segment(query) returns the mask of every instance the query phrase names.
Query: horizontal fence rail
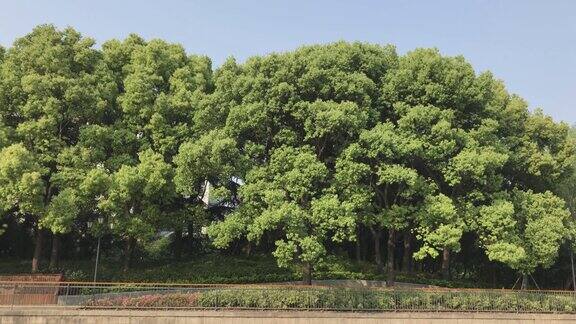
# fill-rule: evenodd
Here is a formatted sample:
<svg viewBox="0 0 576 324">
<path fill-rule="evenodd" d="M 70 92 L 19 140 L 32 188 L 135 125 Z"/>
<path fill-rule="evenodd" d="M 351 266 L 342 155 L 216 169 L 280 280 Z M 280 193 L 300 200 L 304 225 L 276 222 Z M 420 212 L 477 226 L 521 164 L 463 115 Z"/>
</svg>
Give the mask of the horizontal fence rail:
<svg viewBox="0 0 576 324">
<path fill-rule="evenodd" d="M 25 307 L 63 307 L 85 309 L 236 309 L 259 310 L 318 310 L 368 312 L 413 311 L 499 312 L 562 313 L 576 313 L 576 296 L 573 292 L 563 291 L 528 290 L 438 289 L 424 288 L 410 289 L 364 288 L 350 288 L 319 286 L 269 285 L 181 284 L 124 283 L 39 282 L 0 281 L 0 307 L 20 308 Z"/>
</svg>

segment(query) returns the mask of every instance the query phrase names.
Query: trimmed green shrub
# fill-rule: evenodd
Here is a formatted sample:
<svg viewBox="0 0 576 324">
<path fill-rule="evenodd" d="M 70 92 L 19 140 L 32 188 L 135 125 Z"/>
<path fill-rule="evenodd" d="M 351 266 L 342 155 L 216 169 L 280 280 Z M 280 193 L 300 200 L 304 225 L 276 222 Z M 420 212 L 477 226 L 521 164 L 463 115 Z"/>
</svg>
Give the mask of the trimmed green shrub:
<svg viewBox="0 0 576 324">
<path fill-rule="evenodd" d="M 99 299 L 85 304 L 90 307 L 131 307 L 140 308 L 157 307 L 222 308 L 271 309 L 328 310 L 351 311 L 388 311 L 393 310 L 444 311 L 488 311 L 511 312 L 540 312 L 571 313 L 576 312 L 576 299 L 571 295 L 558 295 L 532 292 L 484 291 L 438 291 L 416 290 L 397 290 L 326 288 L 296 288 L 292 287 L 280 288 L 235 288 L 212 288 L 187 294 L 150 295 L 137 297 L 123 297 Z"/>
<path fill-rule="evenodd" d="M 184 307 L 188 308 L 196 306 L 198 295 L 194 293 L 190 294 L 177 294 L 155 295 L 147 295 L 135 297 L 125 297 L 109 298 L 88 301 L 84 306 L 93 307 L 103 307 L 138 308 L 179 308 Z"/>
</svg>

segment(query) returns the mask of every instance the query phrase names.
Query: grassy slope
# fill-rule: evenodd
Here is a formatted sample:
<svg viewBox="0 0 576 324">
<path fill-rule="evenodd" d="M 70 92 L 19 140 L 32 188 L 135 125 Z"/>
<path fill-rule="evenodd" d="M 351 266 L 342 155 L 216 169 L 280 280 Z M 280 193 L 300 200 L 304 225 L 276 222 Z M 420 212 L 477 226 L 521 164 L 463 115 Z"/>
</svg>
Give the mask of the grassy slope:
<svg viewBox="0 0 576 324">
<path fill-rule="evenodd" d="M 131 270 L 125 273 L 121 270 L 121 263 L 116 260 L 102 260 L 99 267 L 98 281 L 121 282 L 153 282 L 176 283 L 248 283 L 294 281 L 301 279 L 295 270 L 278 268 L 274 259 L 268 256 L 258 256 L 244 257 L 215 254 L 202 256 L 191 260 L 175 261 L 166 260 L 155 262 L 143 262 L 135 264 Z M 367 263 L 358 264 L 347 260 L 332 259 L 319 269 L 315 274 L 315 279 L 354 279 L 383 280 L 385 276 L 376 274 L 374 265 Z M 94 260 L 84 260 L 78 261 L 66 260 L 62 262 L 60 273 L 64 273 L 68 281 L 87 281 L 92 280 Z M 473 283 L 453 281 L 445 281 L 437 279 L 425 274 L 414 274 L 408 275 L 399 273 L 397 281 L 430 284 L 455 287 L 474 287 Z M 0 274 L 16 274 L 29 273 L 31 261 L 0 260 Z"/>
</svg>

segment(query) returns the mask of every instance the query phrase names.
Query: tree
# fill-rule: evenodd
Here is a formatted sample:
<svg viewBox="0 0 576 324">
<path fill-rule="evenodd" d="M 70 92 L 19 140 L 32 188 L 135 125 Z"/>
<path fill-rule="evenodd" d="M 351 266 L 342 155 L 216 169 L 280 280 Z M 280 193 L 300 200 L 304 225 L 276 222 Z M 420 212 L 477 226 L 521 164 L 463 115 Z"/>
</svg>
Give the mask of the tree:
<svg viewBox="0 0 576 324">
<path fill-rule="evenodd" d="M 21 144 L 14 144 L 4 148 L 0 152 L 2 158 L 0 161 L 0 211 L 11 213 L 14 217 L 23 218 L 29 215 L 43 215 L 45 208 L 45 183 L 42 178 L 46 171 L 37 161 L 37 157 L 29 151 Z M 38 236 L 32 264 L 32 271 L 37 271 L 39 262 L 39 257 L 40 253 L 38 250 L 42 245 L 43 236 Z"/>
<path fill-rule="evenodd" d="M 134 246 L 138 239 L 144 239 L 153 235 L 163 222 L 163 207 L 171 204 L 175 197 L 175 191 L 173 187 L 173 168 L 163 160 L 162 154 L 147 150 L 139 154 L 139 163 L 135 166 L 129 166 L 125 165 L 112 175 L 110 187 L 105 196 L 98 204 L 99 209 L 105 211 L 110 217 L 109 221 L 113 226 L 113 232 L 126 240 L 126 246 L 124 262 L 124 271 L 128 270 L 131 265 Z"/>
<path fill-rule="evenodd" d="M 529 191 L 514 190 L 510 195 L 503 195 L 492 204 L 481 208 L 479 222 L 482 234 L 481 241 L 486 246 L 487 254 L 490 260 L 502 262 L 521 273 L 523 277 L 522 289 L 526 289 L 528 282 L 528 277 L 538 265 L 546 268 L 552 265 L 556 259 L 562 242 L 568 237 L 570 225 L 570 215 L 563 200 L 550 192 L 536 193 Z"/>
<path fill-rule="evenodd" d="M 268 164 L 251 169 L 246 176 L 246 184 L 240 188 L 241 206 L 222 222 L 212 225 L 208 232 L 218 247 L 225 247 L 235 238 L 246 233 L 249 240 L 257 242 L 267 232 L 278 231 L 282 233 L 276 244 L 276 249 L 273 253 L 281 267 L 288 267 L 295 263 L 301 266 L 304 283 L 311 284 L 313 266 L 321 262 L 326 253 L 324 242 L 328 240 L 339 242 L 353 238 L 355 222 L 354 216 L 347 204 L 342 204 L 334 194 L 327 190 L 328 171 L 324 164 L 319 161 L 311 148 L 306 146 L 301 148 L 282 147 L 274 150 Z"/>
<path fill-rule="evenodd" d="M 576 233 L 575 229 L 576 215 L 576 161 L 572 160 L 571 173 L 567 176 L 565 172 L 554 190 L 554 192 L 565 201 L 567 207 L 571 215 L 571 220 L 570 224 L 572 225 L 569 230 L 568 246 L 570 257 L 572 271 L 570 279 L 566 281 L 571 283 L 576 290 L 576 274 L 574 268 L 574 251 L 576 247 Z M 571 126 L 567 136 L 568 138 L 568 145 L 574 145 L 576 138 L 576 130 L 574 126 Z M 571 154 L 572 158 L 575 155 Z"/>
<path fill-rule="evenodd" d="M 569 127 L 564 123 L 555 123 L 550 117 L 543 114 L 541 110 L 537 109 L 532 113 L 527 110 L 528 104 L 517 96 L 510 95 L 498 88 L 499 93 L 494 100 L 502 103 L 497 104 L 504 107 L 497 115 L 502 124 L 497 134 L 509 151 L 509 160 L 502 172 L 505 178 L 504 187 L 508 192 L 507 198 L 497 198 L 509 202 L 514 199 L 518 200 L 523 199 L 528 201 L 529 194 L 533 192 L 543 196 L 538 199 L 543 201 L 548 200 L 554 201 L 557 197 L 550 196 L 550 191 L 554 191 L 567 202 L 567 207 L 571 208 L 570 183 L 574 171 L 573 167 L 575 150 L 574 141 L 570 138 Z M 534 270 L 525 265 L 521 267 L 518 260 L 501 261 L 507 264 L 514 264 L 514 268 L 523 274 L 522 288 L 526 288 L 528 284 L 528 275 Z M 518 202 L 512 201 L 514 208 L 514 221 L 522 226 L 524 216 L 518 216 Z M 542 262 L 540 266 L 549 267 L 550 257 L 556 258 L 557 252 L 550 251 L 549 256 L 542 256 Z M 573 219 L 567 223 L 570 237 L 573 237 Z M 559 228 L 552 228 L 553 235 L 563 235 Z M 503 249 L 501 258 L 505 259 L 511 252 Z M 551 236 L 550 247 L 554 248 L 557 243 Z M 514 194 L 515 191 L 528 192 L 524 195 Z M 551 210 L 552 214 L 561 215 L 559 211 Z M 555 208 L 560 208 L 559 202 Z M 519 250 L 518 255 L 523 253 Z"/>
<path fill-rule="evenodd" d="M 325 164 L 329 174 L 334 173 L 334 165 L 339 155 L 350 143 L 355 141 L 362 129 L 377 122 L 383 112 L 377 93 L 384 75 L 396 62 L 396 53 L 392 46 L 384 47 L 358 43 L 351 44 L 340 42 L 328 45 L 303 47 L 294 52 L 252 58 L 240 66 L 231 59 L 215 72 L 215 90 L 207 102 L 211 112 L 217 113 L 215 118 L 226 122 L 219 122 L 237 142 L 241 152 L 250 161 L 249 166 L 267 165 L 273 151 L 284 146 L 299 148 L 305 145 L 311 147 L 318 160 Z"/>
<path fill-rule="evenodd" d="M 150 149 L 163 156 L 164 161 L 175 171 L 174 157 L 177 153 L 181 144 L 200 137 L 201 133 L 195 131 L 194 116 L 202 105 L 206 92 L 210 90 L 212 74 L 210 61 L 207 57 L 187 56 L 182 46 L 158 40 L 145 42 L 135 36 L 131 36 L 122 43 L 114 42 L 108 43 L 106 48 L 110 58 L 109 64 L 116 64 L 111 58 L 118 57 L 127 63 L 123 68 L 114 67 L 119 79 L 123 77 L 120 87 L 124 90 L 119 97 L 121 113 L 116 123 L 117 128 L 136 137 L 137 148 L 129 154 L 133 157 L 140 152 Z M 164 206 L 161 226 L 167 229 L 174 229 L 175 256 L 179 257 L 181 253 L 182 228 L 198 214 L 193 202 L 174 192 L 170 194 L 172 198 L 169 205 Z M 175 191 L 176 185 L 171 186 Z"/>
<path fill-rule="evenodd" d="M 415 257 L 438 256 L 438 249 L 442 250 L 442 273 L 446 278 L 449 274 L 449 263 L 450 251 L 459 249 L 459 241 L 463 232 L 473 230 L 474 215 L 476 207 L 490 202 L 489 193 L 497 189 L 504 179 L 498 173 L 506 161 L 508 152 L 506 146 L 500 143 L 498 113 L 503 109 L 500 102 L 493 99 L 501 88 L 488 72 L 477 76 L 472 66 L 461 57 L 442 57 L 436 49 L 417 49 L 400 58 L 398 66 L 385 76 L 382 89 L 382 101 L 390 110 L 390 114 L 397 123 L 400 130 L 422 143 L 422 148 L 413 165 L 420 175 L 432 182 L 432 195 L 423 206 L 424 212 L 418 213 L 417 236 L 425 243 Z M 440 213 L 432 216 L 425 211 L 441 206 Z M 449 219 L 451 228 L 446 227 Z"/>
<path fill-rule="evenodd" d="M 202 136 L 198 140 L 186 142 L 181 145 L 178 154 L 173 158 L 176 166 L 175 183 L 177 191 L 185 198 L 187 205 L 192 208 L 189 213 L 193 213 L 198 224 L 206 222 L 206 209 L 214 203 L 220 206 L 226 206 L 225 210 L 229 210 L 238 205 L 237 191 L 238 183 L 233 179 L 239 179 L 244 175 L 245 162 L 243 157 L 237 148 L 235 140 L 226 135 L 223 130 L 213 130 Z M 223 215 L 214 215 L 219 219 Z"/>
<path fill-rule="evenodd" d="M 92 39 L 82 37 L 79 33 L 70 28 L 60 31 L 50 25 L 43 25 L 35 28 L 29 35 L 17 40 L 6 53 L 1 66 L 0 75 L 3 98 L 3 106 L 0 119 L 13 133 L 13 142 L 21 144 L 36 158 L 43 171 L 41 179 L 44 190 L 44 208 L 28 214 L 34 219 L 36 230 L 36 246 L 32 271 L 37 271 L 43 244 L 43 233 L 42 228 L 47 226 L 40 221 L 50 211 L 57 207 L 50 207 L 53 198 L 64 188 L 54 183 L 55 175 L 59 172 L 58 157 L 66 148 L 75 145 L 78 139 L 80 126 L 95 120 L 108 108 L 106 89 L 99 87 L 98 75 L 106 73 L 97 51 L 92 48 L 94 43 Z M 54 236 L 54 243 L 58 246 L 58 236 Z"/>
<path fill-rule="evenodd" d="M 396 246 L 396 233 L 406 228 L 409 224 L 423 193 L 425 181 L 412 166 L 417 153 L 421 148 L 421 142 L 405 136 L 392 123 L 381 123 L 370 129 L 362 132 L 357 143 L 351 144 L 344 152 L 336 164 L 336 187 L 345 201 L 354 207 L 354 212 L 361 216 L 359 221 L 370 228 L 375 240 L 375 257 L 378 269 L 382 269 L 380 250 L 381 229 L 388 229 L 387 276 L 387 285 L 393 286 L 395 281 L 394 257 Z"/>
</svg>

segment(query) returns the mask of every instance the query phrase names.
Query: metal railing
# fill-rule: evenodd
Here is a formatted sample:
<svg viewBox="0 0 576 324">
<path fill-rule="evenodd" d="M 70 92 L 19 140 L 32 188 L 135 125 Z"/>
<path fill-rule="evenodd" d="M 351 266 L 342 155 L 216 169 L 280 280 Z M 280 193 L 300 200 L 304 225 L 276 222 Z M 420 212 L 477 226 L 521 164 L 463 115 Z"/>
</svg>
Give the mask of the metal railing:
<svg viewBox="0 0 576 324">
<path fill-rule="evenodd" d="M 123 283 L 40 282 L 22 282 L 6 281 L 0 283 L 0 307 L 18 308 L 23 307 L 62 307 L 88 309 L 236 309 L 263 310 L 319 310 L 367 312 L 384 311 L 420 311 L 489 312 L 576 313 L 576 296 L 573 292 L 532 290 L 524 291 L 510 290 L 454 289 L 396 289 L 374 288 L 351 288 L 315 286 L 259 285 L 210 285 Z"/>
</svg>

